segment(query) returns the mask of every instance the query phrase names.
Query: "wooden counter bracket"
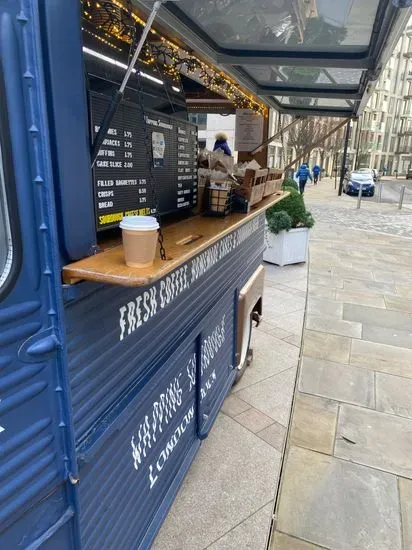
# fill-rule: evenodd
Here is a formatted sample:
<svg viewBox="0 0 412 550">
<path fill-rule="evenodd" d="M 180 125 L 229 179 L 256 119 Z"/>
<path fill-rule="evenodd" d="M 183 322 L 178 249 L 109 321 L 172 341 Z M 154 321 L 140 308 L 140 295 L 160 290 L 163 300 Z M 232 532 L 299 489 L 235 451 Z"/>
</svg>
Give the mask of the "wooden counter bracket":
<svg viewBox="0 0 412 550">
<path fill-rule="evenodd" d="M 153 266 L 145 269 L 139 269 L 128 267 L 124 261 L 123 247 L 120 245 L 84 259 L 67 265 L 63 268 L 63 283 L 68 284 L 74 284 L 83 280 L 129 287 L 139 287 L 153 283 L 179 267 L 226 235 L 240 227 L 263 212 L 271 206 L 290 194 L 279 192 L 277 194 L 269 196 L 253 207 L 249 214 L 232 214 L 223 218 L 213 218 L 198 216 L 164 227 L 165 244 L 170 260 L 162 261 L 157 250 L 156 258 Z"/>
</svg>

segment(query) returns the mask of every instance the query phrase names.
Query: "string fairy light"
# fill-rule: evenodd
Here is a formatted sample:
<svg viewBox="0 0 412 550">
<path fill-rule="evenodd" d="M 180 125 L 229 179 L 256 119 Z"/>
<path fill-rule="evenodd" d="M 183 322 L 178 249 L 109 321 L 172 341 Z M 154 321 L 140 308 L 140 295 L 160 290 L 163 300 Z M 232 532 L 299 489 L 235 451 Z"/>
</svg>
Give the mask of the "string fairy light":
<svg viewBox="0 0 412 550">
<path fill-rule="evenodd" d="M 154 29 L 151 29 L 152 41 L 146 43 L 139 59 L 146 65 L 153 65 L 154 72 L 159 63 L 162 67 L 162 71 L 174 81 L 179 82 L 181 74 L 193 75 L 207 88 L 227 98 L 238 108 L 250 109 L 263 116 L 268 117 L 268 110 L 267 106 L 239 87 L 235 81 L 227 74 L 203 61 L 197 56 L 171 41 Z M 127 0 L 128 7 L 118 0 L 81 0 L 83 7 L 83 17 L 90 23 L 95 23 L 96 30 L 103 34 L 104 38 L 91 31 L 87 32 L 111 47 L 120 50 L 117 46 L 110 41 L 111 37 L 128 44 L 132 44 L 135 31 L 135 23 L 145 28 L 146 22 L 131 10 L 130 0 Z"/>
</svg>

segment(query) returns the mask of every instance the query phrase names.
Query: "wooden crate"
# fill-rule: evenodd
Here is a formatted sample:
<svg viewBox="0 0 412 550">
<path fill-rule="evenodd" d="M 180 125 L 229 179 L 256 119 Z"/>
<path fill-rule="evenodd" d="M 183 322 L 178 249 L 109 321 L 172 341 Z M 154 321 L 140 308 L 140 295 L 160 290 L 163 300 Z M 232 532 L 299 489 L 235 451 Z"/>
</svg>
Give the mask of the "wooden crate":
<svg viewBox="0 0 412 550">
<path fill-rule="evenodd" d="M 284 175 L 284 174 L 283 170 L 275 168 L 269 168 L 268 171 L 268 180 L 277 179 L 283 179 Z"/>
<path fill-rule="evenodd" d="M 249 202 L 251 206 L 258 203 L 263 199 L 265 187 L 265 183 L 264 183 L 253 186 L 252 189 L 250 200 Z"/>
<path fill-rule="evenodd" d="M 235 190 L 236 193 L 242 196 L 248 200 L 250 205 L 251 206 L 260 202 L 263 198 L 267 176 L 268 174 L 268 169 L 253 170 L 249 169 L 246 172 L 240 187 Z"/>
<path fill-rule="evenodd" d="M 265 184 L 264 197 L 271 195 L 281 190 L 283 179 L 283 171 L 278 169 L 270 168 L 268 172 L 267 180 Z"/>
</svg>

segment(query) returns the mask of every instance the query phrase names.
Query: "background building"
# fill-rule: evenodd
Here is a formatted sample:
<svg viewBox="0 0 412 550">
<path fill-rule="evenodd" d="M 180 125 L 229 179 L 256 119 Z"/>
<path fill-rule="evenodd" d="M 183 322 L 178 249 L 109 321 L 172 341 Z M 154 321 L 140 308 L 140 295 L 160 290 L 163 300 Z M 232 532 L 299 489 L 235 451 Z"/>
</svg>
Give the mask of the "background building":
<svg viewBox="0 0 412 550">
<path fill-rule="evenodd" d="M 412 163 L 412 20 L 399 41 L 391 57 L 382 73 L 375 90 L 362 117 L 354 124 L 351 143 L 351 156 L 358 167 L 367 167 L 376 168 L 389 174 L 395 173 L 404 174 Z"/>
</svg>

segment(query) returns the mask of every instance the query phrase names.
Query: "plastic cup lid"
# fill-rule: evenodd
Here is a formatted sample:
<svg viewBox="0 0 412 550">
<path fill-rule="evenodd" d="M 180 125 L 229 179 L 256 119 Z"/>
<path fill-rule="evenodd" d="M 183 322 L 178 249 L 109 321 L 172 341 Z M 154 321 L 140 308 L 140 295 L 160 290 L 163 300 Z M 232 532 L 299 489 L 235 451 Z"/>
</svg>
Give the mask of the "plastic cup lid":
<svg viewBox="0 0 412 550">
<path fill-rule="evenodd" d="M 120 228 L 122 229 L 134 231 L 151 231 L 159 229 L 159 224 L 155 217 L 149 216 L 127 216 L 122 219 L 120 224 Z"/>
</svg>

